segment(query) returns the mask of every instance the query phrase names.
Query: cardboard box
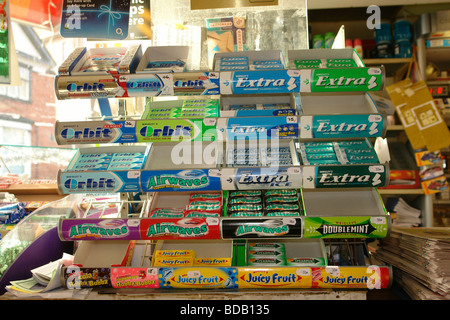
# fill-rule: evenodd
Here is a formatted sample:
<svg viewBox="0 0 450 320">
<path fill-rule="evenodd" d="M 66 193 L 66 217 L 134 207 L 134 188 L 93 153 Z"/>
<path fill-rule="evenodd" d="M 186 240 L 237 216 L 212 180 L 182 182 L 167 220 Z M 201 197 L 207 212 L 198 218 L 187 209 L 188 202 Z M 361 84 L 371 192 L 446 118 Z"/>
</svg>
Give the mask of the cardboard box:
<svg viewBox="0 0 450 320">
<path fill-rule="evenodd" d="M 161 250 L 185 250 L 191 252 L 191 256 L 189 258 L 193 260 L 191 266 L 208 266 L 212 267 L 223 266 L 232 266 L 233 248 L 232 241 L 222 240 L 170 240 L 168 241 L 158 241 L 152 258 L 152 265 L 160 265 L 161 261 L 158 261 L 158 257 L 157 253 Z M 188 264 L 179 264 L 173 266 L 190 265 Z M 192 252 L 195 252 L 195 258 L 192 253 Z"/>
<path fill-rule="evenodd" d="M 160 46 L 158 47 L 148 47 L 145 52 L 136 69 L 136 73 L 167 72 L 181 72 L 185 71 L 189 52 L 189 46 Z M 149 69 L 149 63 L 155 63 L 157 62 L 172 62 L 171 65 L 166 64 L 158 66 L 157 64 L 152 65 Z M 179 65 L 174 63 L 179 62 Z"/>
<path fill-rule="evenodd" d="M 222 18 L 216 18 L 206 19 L 207 32 L 208 54 L 210 66 L 213 62 L 214 54 L 220 52 L 229 52 L 246 51 L 246 45 L 245 22 L 245 17 L 226 17 Z"/>
</svg>

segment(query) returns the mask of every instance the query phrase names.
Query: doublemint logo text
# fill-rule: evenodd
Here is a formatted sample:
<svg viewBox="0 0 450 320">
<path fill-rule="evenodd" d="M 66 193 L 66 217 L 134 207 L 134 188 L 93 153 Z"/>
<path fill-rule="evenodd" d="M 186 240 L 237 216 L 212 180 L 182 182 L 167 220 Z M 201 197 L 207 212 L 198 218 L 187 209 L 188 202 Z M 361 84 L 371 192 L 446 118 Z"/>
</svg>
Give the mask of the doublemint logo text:
<svg viewBox="0 0 450 320">
<path fill-rule="evenodd" d="M 354 225 L 334 225 L 324 224 L 316 230 L 319 232 L 324 236 L 331 235 L 348 234 L 352 233 L 353 234 L 368 235 L 372 232 L 376 230 L 372 225 L 367 223 L 368 224 Z"/>
</svg>

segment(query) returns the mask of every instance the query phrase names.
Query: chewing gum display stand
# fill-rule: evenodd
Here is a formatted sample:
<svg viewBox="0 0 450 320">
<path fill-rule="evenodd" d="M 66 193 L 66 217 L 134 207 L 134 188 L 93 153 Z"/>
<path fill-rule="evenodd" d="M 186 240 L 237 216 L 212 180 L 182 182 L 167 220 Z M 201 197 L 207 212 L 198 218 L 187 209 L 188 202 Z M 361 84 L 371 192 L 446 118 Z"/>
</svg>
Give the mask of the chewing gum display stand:
<svg viewBox="0 0 450 320">
<path fill-rule="evenodd" d="M 389 153 L 386 146 L 372 141 L 385 135 L 386 124 L 368 92 L 383 88 L 384 72 L 382 67 L 366 68 L 354 50 L 296 50 L 288 52 L 287 66 L 280 50 L 238 52 L 215 54 L 212 71 L 185 71 L 183 67 L 187 53 L 178 47 L 167 61 L 152 61 L 152 52 L 146 52 L 135 73 L 80 78 L 70 75 L 57 75 L 55 82 L 58 99 L 106 97 L 179 96 L 176 101 L 149 101 L 141 118 L 126 117 L 103 120 L 55 123 L 55 137 L 60 145 L 80 144 L 79 151 L 67 168 L 58 173 L 58 184 L 61 194 L 142 193 L 148 197 L 139 216 L 132 216 L 125 210 L 113 217 L 73 217 L 60 219 L 58 229 L 60 240 L 81 242 L 75 256 L 78 265 L 62 270 L 61 282 L 66 288 L 84 288 L 209 289 L 302 289 L 306 288 L 359 289 L 388 288 L 392 281 L 392 269 L 387 266 L 370 266 L 360 259 L 349 266 L 337 266 L 332 254 L 334 241 L 349 239 L 385 238 L 390 233 L 391 219 L 376 188 L 389 185 Z M 105 258 L 101 253 L 116 246 L 117 256 Z M 108 160 L 121 151 L 127 158 L 118 163 Z M 162 58 L 170 46 L 152 49 Z M 361 242 L 354 245 L 356 250 L 364 250 Z M 82 144 L 100 144 L 93 149 Z M 137 146 L 123 146 L 124 143 L 137 143 Z"/>
</svg>

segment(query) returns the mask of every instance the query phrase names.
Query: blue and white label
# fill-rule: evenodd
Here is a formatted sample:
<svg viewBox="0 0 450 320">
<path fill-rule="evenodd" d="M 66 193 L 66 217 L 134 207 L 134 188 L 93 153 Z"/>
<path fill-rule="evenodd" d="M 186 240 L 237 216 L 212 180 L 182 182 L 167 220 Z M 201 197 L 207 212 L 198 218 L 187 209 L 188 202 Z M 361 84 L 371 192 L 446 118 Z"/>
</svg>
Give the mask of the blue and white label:
<svg viewBox="0 0 450 320">
<path fill-rule="evenodd" d="M 137 142 L 135 128 L 136 128 L 135 121 L 88 121 L 84 122 L 57 122 L 55 126 L 55 135 L 59 144 L 80 144 L 103 143 L 133 143 Z"/>
<path fill-rule="evenodd" d="M 127 92 L 129 97 L 152 96 L 174 96 L 173 83 L 173 75 L 169 73 L 165 74 L 150 74 L 137 74 L 122 76 L 121 75 L 119 79 L 119 83 L 125 83 Z"/>
<path fill-rule="evenodd" d="M 362 115 L 334 115 L 312 116 L 300 116 L 300 138 L 325 138 L 329 139 L 340 138 L 352 138 L 375 137 L 381 136 L 383 132 L 383 117 L 378 114 Z"/>
<path fill-rule="evenodd" d="M 281 70 L 261 71 L 245 71 L 225 72 L 221 72 L 220 79 L 220 94 L 253 94 L 276 93 L 289 93 L 300 92 L 300 72 L 297 70 Z"/>
<path fill-rule="evenodd" d="M 140 192 L 138 178 L 130 179 L 127 176 L 127 171 L 124 172 L 63 172 L 59 177 L 59 184 L 63 194 L 90 193 L 94 193 L 103 192 L 107 193 L 122 192 Z"/>
<path fill-rule="evenodd" d="M 174 76 L 173 89 L 175 95 L 220 95 L 220 73 L 216 72 L 192 72 L 190 73 L 175 73 Z"/>
<path fill-rule="evenodd" d="M 299 134 L 298 123 L 298 116 L 290 116 L 286 117 L 278 116 L 276 117 L 267 117 L 249 118 L 245 117 L 239 118 L 231 118 L 227 119 L 226 129 L 222 128 L 218 130 L 226 130 L 226 140 L 265 139 L 297 139 Z"/>
</svg>

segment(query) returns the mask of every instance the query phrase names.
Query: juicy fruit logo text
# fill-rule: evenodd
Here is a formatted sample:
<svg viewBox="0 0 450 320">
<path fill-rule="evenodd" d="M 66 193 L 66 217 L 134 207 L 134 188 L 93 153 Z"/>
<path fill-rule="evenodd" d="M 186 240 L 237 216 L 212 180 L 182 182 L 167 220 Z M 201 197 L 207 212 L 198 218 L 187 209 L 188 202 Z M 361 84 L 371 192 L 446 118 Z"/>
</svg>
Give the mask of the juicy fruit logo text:
<svg viewBox="0 0 450 320">
<path fill-rule="evenodd" d="M 335 285 L 350 285 L 362 286 L 367 284 L 369 279 L 370 278 L 366 276 L 358 277 L 349 276 L 347 277 L 332 277 L 327 275 L 323 282 L 324 284 Z"/>
<path fill-rule="evenodd" d="M 272 274 L 268 273 L 252 272 L 254 273 L 250 272 L 239 278 L 249 284 L 263 286 L 263 287 L 267 286 L 272 287 L 280 287 L 290 285 L 300 280 L 302 278 L 294 273 L 283 274 L 275 273 Z"/>
</svg>

